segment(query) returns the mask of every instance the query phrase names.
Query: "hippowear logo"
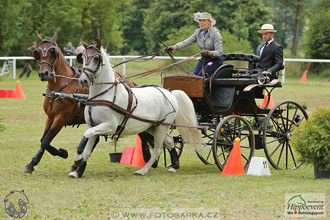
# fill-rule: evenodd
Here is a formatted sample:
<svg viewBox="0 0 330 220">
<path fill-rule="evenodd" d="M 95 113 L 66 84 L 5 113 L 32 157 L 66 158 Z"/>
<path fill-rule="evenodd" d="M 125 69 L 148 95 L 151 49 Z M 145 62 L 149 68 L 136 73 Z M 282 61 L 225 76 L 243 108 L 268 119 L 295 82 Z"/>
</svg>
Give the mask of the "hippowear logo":
<svg viewBox="0 0 330 220">
<path fill-rule="evenodd" d="M 23 190 L 21 191 L 12 191 L 5 197 L 4 201 L 4 205 L 5 211 L 7 214 L 9 216 L 13 218 L 20 218 L 24 217 L 27 212 L 27 204 L 29 204 L 29 201 Z"/>
</svg>

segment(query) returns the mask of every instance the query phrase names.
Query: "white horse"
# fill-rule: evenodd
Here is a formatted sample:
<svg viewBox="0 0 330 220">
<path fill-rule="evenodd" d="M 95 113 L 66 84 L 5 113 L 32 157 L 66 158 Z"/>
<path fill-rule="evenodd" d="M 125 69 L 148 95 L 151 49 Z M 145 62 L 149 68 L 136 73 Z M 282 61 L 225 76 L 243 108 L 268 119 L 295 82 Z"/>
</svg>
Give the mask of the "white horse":
<svg viewBox="0 0 330 220">
<path fill-rule="evenodd" d="M 89 101 L 85 109 L 85 119 L 87 123 L 87 129 L 84 134 L 87 144 L 82 153 L 76 153 L 74 167 L 78 166 L 89 158 L 95 141 L 98 135 L 116 134 L 118 128 L 122 128 L 121 135 L 131 135 L 146 131 L 154 136 L 154 150 L 149 161 L 142 169 L 136 171 L 134 175 L 145 175 L 151 166 L 159 157 L 162 152 L 162 148 L 163 144 L 170 150 L 174 148 L 174 142 L 172 137 L 168 133 L 170 124 L 174 123 L 187 126 L 185 127 L 177 127 L 183 139 L 197 150 L 202 146 L 201 142 L 200 133 L 196 127 L 197 123 L 193 104 L 189 97 L 181 90 L 176 90 L 171 92 L 162 88 L 152 86 L 140 88 L 135 88 L 131 89 L 131 97 L 130 99 L 130 89 L 114 77 L 114 72 L 105 52 L 101 47 L 100 41 L 96 39 L 96 44 L 88 46 L 80 56 L 78 54 L 77 61 L 83 62 L 83 74 L 78 81 L 85 87 L 89 86 Z M 69 177 L 77 178 L 77 172 L 72 168 Z M 111 105 L 116 107 L 110 107 Z"/>
</svg>

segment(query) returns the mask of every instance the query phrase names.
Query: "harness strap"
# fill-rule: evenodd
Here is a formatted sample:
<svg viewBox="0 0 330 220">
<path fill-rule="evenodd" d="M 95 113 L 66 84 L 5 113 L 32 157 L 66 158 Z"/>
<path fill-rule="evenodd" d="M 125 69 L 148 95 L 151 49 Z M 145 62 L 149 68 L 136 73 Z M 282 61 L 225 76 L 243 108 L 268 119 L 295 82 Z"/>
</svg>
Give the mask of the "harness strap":
<svg viewBox="0 0 330 220">
<path fill-rule="evenodd" d="M 131 113 L 136 109 L 137 105 L 137 99 L 135 99 L 136 101 L 136 105 L 135 105 L 132 110 L 133 96 L 134 95 L 131 89 L 126 85 L 124 85 L 126 90 L 127 90 L 128 94 L 128 102 L 127 111 Z M 130 117 L 125 114 L 125 116 L 122 122 L 117 128 L 116 132 L 115 133 L 112 137 L 112 140 L 117 134 L 116 140 L 115 138 L 116 142 L 119 138 L 121 134 L 125 128 L 126 125 L 129 118 Z"/>
<path fill-rule="evenodd" d="M 88 100 L 86 105 L 91 106 L 103 106 L 108 107 L 119 113 L 126 115 L 131 118 L 144 122 L 154 124 L 152 125 L 157 126 L 161 124 L 166 125 L 189 128 L 205 129 L 205 126 L 194 126 L 184 125 L 172 123 L 163 122 L 165 121 L 165 118 L 161 120 L 157 120 L 159 121 L 145 119 L 138 116 L 134 115 L 126 110 L 110 101 L 104 100 L 90 100 L 89 102 Z"/>
<path fill-rule="evenodd" d="M 88 108 L 89 120 L 92 127 L 94 127 L 94 123 L 95 124 L 93 120 L 91 110 L 91 106 L 88 106 Z"/>
<path fill-rule="evenodd" d="M 126 115 L 129 117 L 143 122 L 155 124 L 157 125 L 163 122 L 166 119 L 164 119 L 157 121 L 145 119 L 138 116 L 134 115 L 130 112 L 123 108 L 110 101 L 104 100 L 88 100 L 86 104 L 86 105 L 91 106 L 103 106 L 108 107 L 119 113 Z"/>
</svg>

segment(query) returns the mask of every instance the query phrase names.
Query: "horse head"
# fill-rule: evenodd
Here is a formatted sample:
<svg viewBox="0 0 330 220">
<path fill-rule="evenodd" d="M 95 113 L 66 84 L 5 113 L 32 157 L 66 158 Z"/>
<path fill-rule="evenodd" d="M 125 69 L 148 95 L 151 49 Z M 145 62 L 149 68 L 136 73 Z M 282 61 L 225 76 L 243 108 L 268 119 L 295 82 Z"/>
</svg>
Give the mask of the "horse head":
<svg viewBox="0 0 330 220">
<path fill-rule="evenodd" d="M 39 33 L 37 33 L 37 37 L 38 37 L 40 42 L 39 47 L 38 49 L 33 52 L 33 55 L 35 59 L 39 61 L 39 70 L 38 74 L 41 81 L 47 81 L 53 77 L 55 82 L 55 71 L 54 67 L 59 56 L 59 51 L 58 46 L 56 42 L 57 33 L 55 32 L 54 36 L 50 38 L 49 37 L 43 38 L 41 37 Z"/>
<path fill-rule="evenodd" d="M 79 78 L 79 82 L 83 87 L 87 87 L 94 83 L 94 81 L 98 72 L 101 71 L 101 67 L 104 65 L 103 61 L 103 57 L 101 49 L 101 42 L 99 38 L 97 38 L 95 42 L 91 45 L 89 45 L 85 42 L 81 41 L 85 48 L 85 49 L 82 53 L 78 54 L 76 59 L 78 63 L 84 64 L 83 65 L 83 73 L 81 77 Z M 105 53 L 104 50 L 103 53 Z"/>
</svg>

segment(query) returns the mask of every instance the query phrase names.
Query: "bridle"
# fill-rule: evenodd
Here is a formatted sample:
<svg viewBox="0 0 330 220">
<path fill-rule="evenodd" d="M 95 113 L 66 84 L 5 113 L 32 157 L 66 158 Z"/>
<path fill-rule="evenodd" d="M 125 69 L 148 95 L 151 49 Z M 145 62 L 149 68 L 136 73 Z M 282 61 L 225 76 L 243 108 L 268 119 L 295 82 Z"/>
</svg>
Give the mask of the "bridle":
<svg viewBox="0 0 330 220">
<path fill-rule="evenodd" d="M 82 56 L 83 57 L 84 55 L 86 61 L 85 66 L 82 71 L 82 72 L 86 74 L 87 78 L 90 80 L 91 84 L 94 84 L 95 76 L 96 78 L 96 73 L 99 71 L 100 67 L 104 65 L 102 55 L 100 49 L 98 48 L 94 45 L 90 45 L 81 53 L 77 55 L 77 62 L 82 64 L 83 62 Z M 99 59 L 98 64 L 97 62 L 97 67 L 93 70 L 87 67 L 86 66 L 90 65 L 91 61 L 95 58 L 93 57 L 98 57 Z"/>
<path fill-rule="evenodd" d="M 44 64 L 44 63 L 50 66 L 51 70 L 50 76 L 51 75 L 54 79 L 55 82 L 56 80 L 56 74 L 55 69 L 54 67 L 58 58 L 58 47 L 57 43 L 50 38 L 48 37 L 47 37 L 41 41 L 38 49 L 33 51 L 33 55 L 36 60 L 40 60 L 40 55 L 41 53 L 41 57 L 45 60 L 41 60 L 39 63 L 39 65 Z M 52 49 L 56 50 L 55 51 L 55 58 L 53 62 L 51 63 L 44 59 L 48 58 L 47 57 L 48 51 Z M 48 47 L 42 47 L 42 44 L 46 44 L 44 43 L 49 43 L 52 45 Z"/>
</svg>

